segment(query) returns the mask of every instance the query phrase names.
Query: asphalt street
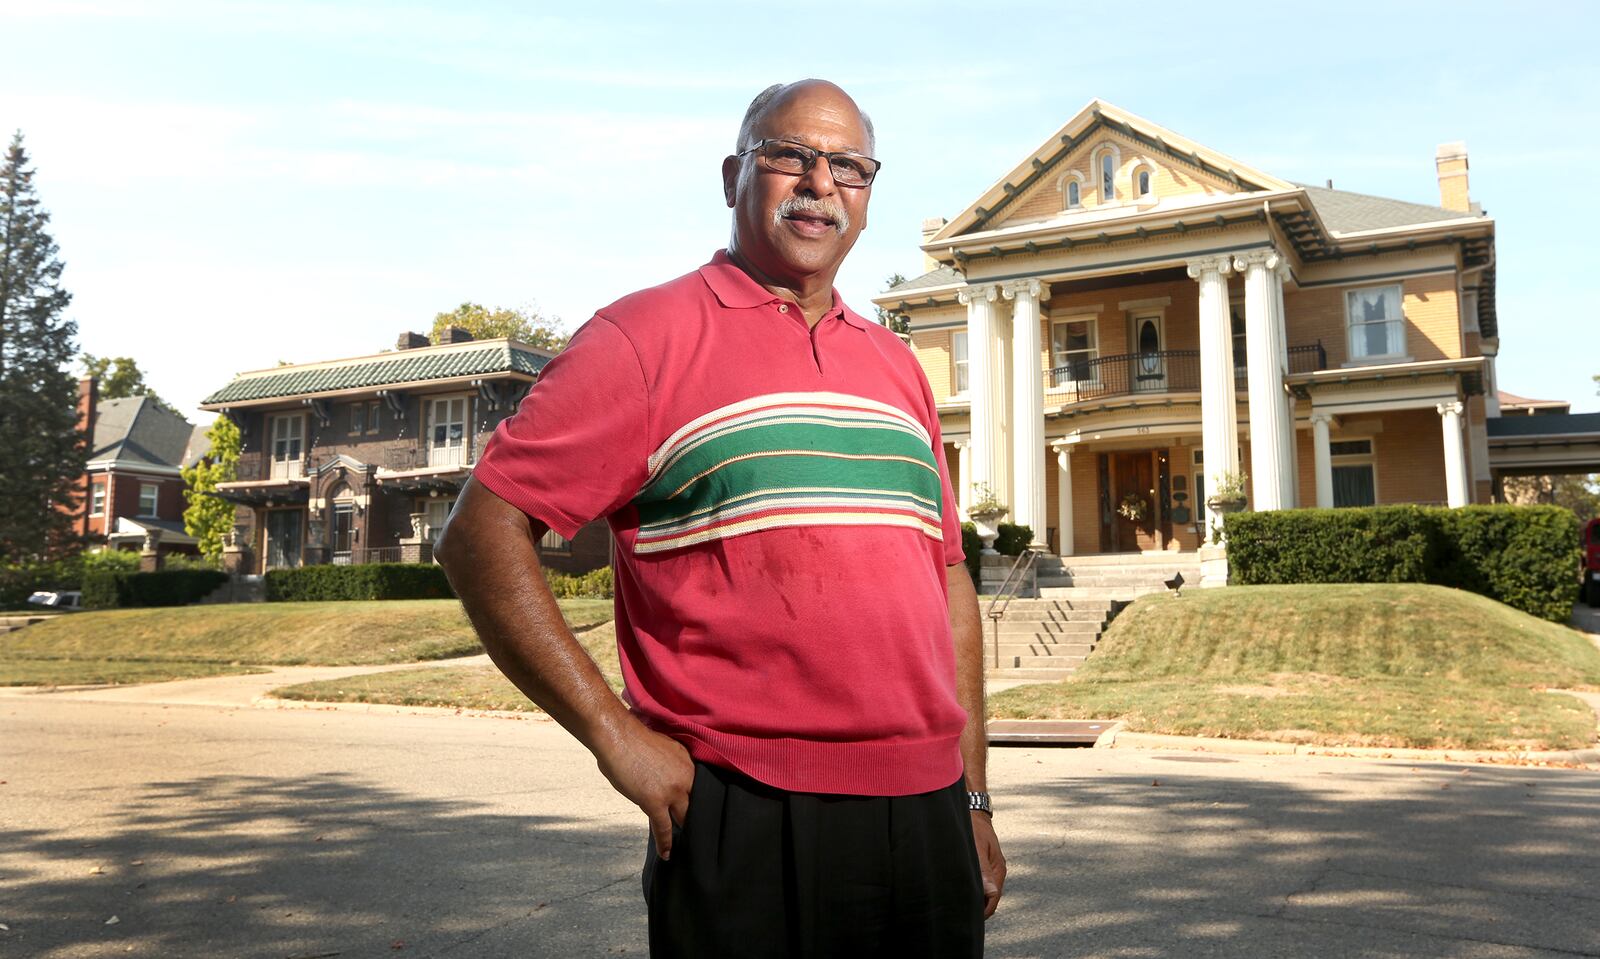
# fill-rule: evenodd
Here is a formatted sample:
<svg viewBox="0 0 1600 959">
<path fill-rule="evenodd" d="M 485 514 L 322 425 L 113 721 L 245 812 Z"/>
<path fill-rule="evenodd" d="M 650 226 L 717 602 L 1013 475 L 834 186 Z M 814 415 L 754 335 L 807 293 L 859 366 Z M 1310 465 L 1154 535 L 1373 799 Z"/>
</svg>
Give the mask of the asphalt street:
<svg viewBox="0 0 1600 959">
<path fill-rule="evenodd" d="M 549 721 L 399 711 L 307 710 L 117 700 L 114 695 L 12 694 L 0 699 L 0 957 L 404 957 L 564 957 L 645 953 L 640 880 L 646 834 L 641 816 L 610 790 L 586 754 Z M 1001 912 L 989 925 L 990 957 L 1600 957 L 1600 774 L 1587 771 L 1105 749 L 1006 748 L 992 752 L 991 784 L 1011 872 Z"/>
</svg>

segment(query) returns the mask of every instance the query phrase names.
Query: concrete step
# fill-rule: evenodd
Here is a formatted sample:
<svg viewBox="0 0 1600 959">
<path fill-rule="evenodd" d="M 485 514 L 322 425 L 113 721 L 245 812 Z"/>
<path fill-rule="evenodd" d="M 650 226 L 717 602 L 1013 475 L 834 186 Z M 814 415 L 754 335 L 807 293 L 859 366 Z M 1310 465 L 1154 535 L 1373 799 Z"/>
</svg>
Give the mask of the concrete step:
<svg viewBox="0 0 1600 959">
<path fill-rule="evenodd" d="M 1009 612 L 1000 622 L 1002 626 L 1015 625 L 1021 628 L 1046 630 L 1060 632 L 1071 632 L 1101 626 L 1109 615 L 1108 611 L 1096 611 L 1094 612 L 1060 613 Z M 992 629 L 994 620 L 990 619 L 987 629 Z"/>
<path fill-rule="evenodd" d="M 1056 681 L 1068 679 L 1076 672 L 1076 667 L 1070 667 L 998 668 L 989 667 L 985 672 L 985 677 L 990 680 L 1013 681 L 1017 680 L 1036 681 Z"/>
<path fill-rule="evenodd" d="M 1040 598 L 1067 600 L 1101 600 L 1130 601 L 1144 595 L 1167 591 L 1161 586 L 1067 587 L 1040 587 Z"/>
<path fill-rule="evenodd" d="M 1146 553 L 1118 553 L 1075 555 L 1057 558 L 1066 566 L 1130 566 L 1153 565 L 1174 567 L 1193 566 L 1198 567 L 1200 561 L 1197 554 L 1190 552 L 1163 551 Z"/>
<path fill-rule="evenodd" d="M 1075 601 L 1059 599 L 1021 598 L 1012 600 L 1007 608 L 1008 612 L 1035 611 L 1042 611 L 1068 613 L 1110 612 L 1112 605 L 1110 601 L 1100 600 L 1083 600 Z"/>
<path fill-rule="evenodd" d="M 984 630 L 984 635 L 991 639 L 997 635 L 1004 639 L 1008 637 L 1038 637 L 1042 639 L 1052 638 L 1061 641 L 1091 641 L 1102 632 L 1103 621 L 1088 623 L 1063 623 L 1001 621 L 998 626 L 991 624 Z"/>
<path fill-rule="evenodd" d="M 1040 665 L 1060 665 L 1086 659 L 1095 649 L 1094 643 L 1072 643 L 1068 644 L 1003 642 L 999 644 L 998 655 L 1002 664 L 1010 663 L 1014 660 L 1038 661 Z M 997 652 L 992 644 L 985 644 L 985 654 L 992 663 Z"/>
</svg>

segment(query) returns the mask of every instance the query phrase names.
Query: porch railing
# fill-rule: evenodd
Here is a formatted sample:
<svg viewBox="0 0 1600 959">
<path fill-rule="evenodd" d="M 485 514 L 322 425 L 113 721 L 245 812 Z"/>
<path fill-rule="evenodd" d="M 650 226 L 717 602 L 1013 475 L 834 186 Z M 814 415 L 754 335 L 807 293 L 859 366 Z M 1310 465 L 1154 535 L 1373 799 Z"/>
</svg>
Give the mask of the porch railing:
<svg viewBox="0 0 1600 959">
<path fill-rule="evenodd" d="M 1045 387 L 1048 398 L 1063 403 L 1082 402 L 1117 396 L 1187 392 L 1198 392 L 1201 388 L 1200 355 L 1198 350 L 1167 350 L 1147 353 L 1113 355 L 1075 361 L 1047 371 Z M 1319 343 L 1288 347 L 1288 373 L 1299 373 L 1327 369 L 1326 350 Z M 1236 389 L 1244 388 L 1247 375 L 1246 366 L 1235 369 Z"/>
</svg>

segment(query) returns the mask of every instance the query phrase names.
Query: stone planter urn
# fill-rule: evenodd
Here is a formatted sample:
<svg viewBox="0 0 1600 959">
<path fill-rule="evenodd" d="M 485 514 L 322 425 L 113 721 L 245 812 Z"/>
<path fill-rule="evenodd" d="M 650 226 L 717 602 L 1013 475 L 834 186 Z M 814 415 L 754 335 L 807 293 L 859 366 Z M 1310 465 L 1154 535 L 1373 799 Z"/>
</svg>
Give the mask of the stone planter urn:
<svg viewBox="0 0 1600 959">
<path fill-rule="evenodd" d="M 970 517 L 982 542 L 981 554 L 986 555 L 999 555 L 993 546 L 999 534 L 998 527 L 1000 520 L 1008 513 L 1004 510 L 992 511 L 970 512 Z"/>
<path fill-rule="evenodd" d="M 1214 512 L 1226 515 L 1244 510 L 1247 504 L 1246 498 L 1242 496 L 1232 497 L 1214 496 L 1207 499 L 1207 505 Z"/>
</svg>

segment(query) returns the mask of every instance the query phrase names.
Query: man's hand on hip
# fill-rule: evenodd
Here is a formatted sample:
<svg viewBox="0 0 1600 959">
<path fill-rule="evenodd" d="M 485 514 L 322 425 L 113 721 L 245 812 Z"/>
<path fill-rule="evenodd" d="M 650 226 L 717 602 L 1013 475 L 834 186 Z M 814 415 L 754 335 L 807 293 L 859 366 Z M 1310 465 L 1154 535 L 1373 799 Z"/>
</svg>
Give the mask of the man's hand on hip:
<svg viewBox="0 0 1600 959">
<path fill-rule="evenodd" d="M 992 918 L 1002 894 L 1006 873 L 1006 863 L 989 814 L 973 810 L 971 816 L 974 835 L 982 877 L 984 896 L 984 919 Z"/>
<path fill-rule="evenodd" d="M 648 819 L 658 855 L 664 860 L 670 859 L 673 825 L 684 823 L 694 778 L 694 766 L 687 750 L 678 742 L 635 721 L 625 723 L 615 741 L 595 751 L 600 770 L 618 792 L 639 806 Z"/>
</svg>

